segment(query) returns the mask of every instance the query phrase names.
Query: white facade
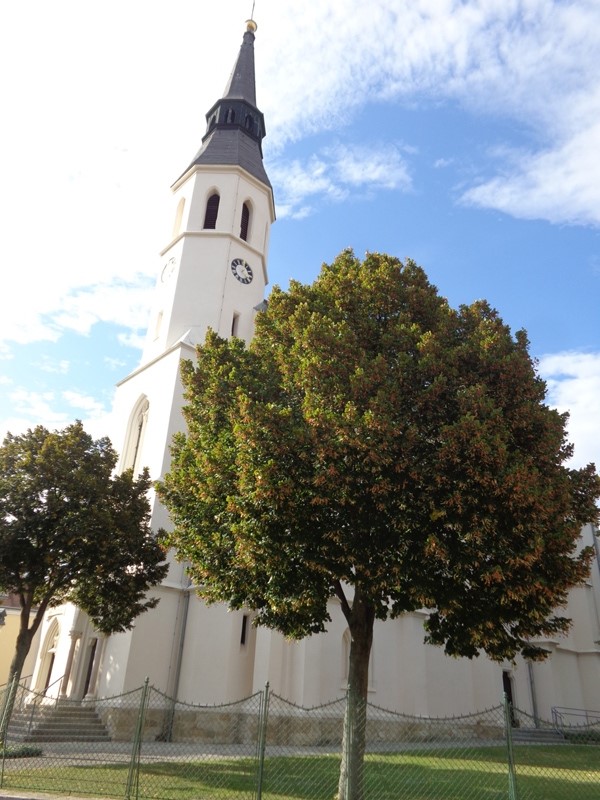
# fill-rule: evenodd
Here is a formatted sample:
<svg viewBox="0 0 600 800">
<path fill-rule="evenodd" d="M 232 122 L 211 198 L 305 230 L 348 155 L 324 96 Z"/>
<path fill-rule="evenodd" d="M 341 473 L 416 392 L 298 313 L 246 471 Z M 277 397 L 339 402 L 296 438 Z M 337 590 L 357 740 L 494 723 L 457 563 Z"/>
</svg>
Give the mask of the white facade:
<svg viewBox="0 0 600 800">
<path fill-rule="evenodd" d="M 119 383 L 114 406 L 114 445 L 121 453 L 119 468 L 147 466 L 155 480 L 169 469 L 169 446 L 174 432 L 184 429 L 179 371 L 181 360 L 194 357 L 194 345 L 203 341 L 209 327 L 225 337 L 233 334 L 251 340 L 256 309 L 263 300 L 267 279 L 267 259 L 270 227 L 275 218 L 272 189 L 259 170 L 233 163 L 214 163 L 210 125 L 198 158 L 173 186 L 173 232 L 162 253 L 151 320 L 140 367 Z M 208 607 L 195 596 L 182 565 L 172 559 L 167 579 L 153 592 L 161 600 L 156 608 L 140 616 L 131 631 L 103 639 L 93 628 L 85 614 L 71 605 L 51 610 L 42 625 L 40 653 L 31 685 L 41 691 L 58 677 L 63 677 L 50 692 L 67 697 L 108 696 L 139 687 L 146 677 L 161 691 L 191 702 L 212 704 L 241 699 L 269 683 L 276 693 L 302 706 L 314 706 L 344 695 L 349 643 L 345 620 L 335 599 L 331 601 L 331 622 L 328 632 L 293 643 L 266 629 L 253 629 L 249 612 L 229 612 L 222 606 Z M 523 710 L 549 718 L 552 706 L 600 709 L 600 572 L 597 558 L 588 584 L 572 591 L 567 612 L 575 621 L 570 636 L 546 643 L 553 655 L 544 663 L 495 664 L 483 657 L 473 660 L 447 658 L 441 649 L 423 644 L 423 614 L 416 612 L 392 621 L 376 622 L 370 677 L 370 695 L 374 704 L 410 714 L 433 716 L 463 714 L 497 705 L 509 680 L 514 701 Z M 231 112 L 255 108 L 243 93 L 254 35 L 250 27 L 225 97 L 208 114 L 223 114 L 219 137 L 234 136 L 250 148 L 250 165 L 257 162 L 261 139 L 249 138 L 231 123 Z M 166 510 L 153 498 L 153 528 L 170 526 Z M 582 532 L 586 545 L 594 542 L 591 525 Z M 211 219 L 210 206 L 214 212 L 215 196 L 219 196 L 217 218 Z"/>
</svg>

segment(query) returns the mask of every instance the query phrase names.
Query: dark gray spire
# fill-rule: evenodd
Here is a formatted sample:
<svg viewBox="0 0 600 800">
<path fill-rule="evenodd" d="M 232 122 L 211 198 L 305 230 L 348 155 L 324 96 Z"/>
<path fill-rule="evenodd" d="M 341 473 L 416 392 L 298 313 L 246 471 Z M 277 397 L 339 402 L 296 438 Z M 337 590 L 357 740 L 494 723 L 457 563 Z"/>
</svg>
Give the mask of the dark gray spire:
<svg viewBox="0 0 600 800">
<path fill-rule="evenodd" d="M 248 28 L 244 34 L 242 43 L 239 55 L 228 82 L 223 95 L 224 99 L 238 99 L 245 100 L 256 108 L 255 72 L 254 57 L 254 31 L 249 24 Z"/>
<path fill-rule="evenodd" d="M 195 165 L 239 165 L 263 183 L 271 186 L 262 161 L 262 140 L 265 135 L 264 117 L 256 105 L 254 46 L 256 22 L 249 20 L 238 57 L 222 98 L 216 102 L 206 115 L 207 129 L 202 141 L 202 146 L 187 169 Z"/>
</svg>

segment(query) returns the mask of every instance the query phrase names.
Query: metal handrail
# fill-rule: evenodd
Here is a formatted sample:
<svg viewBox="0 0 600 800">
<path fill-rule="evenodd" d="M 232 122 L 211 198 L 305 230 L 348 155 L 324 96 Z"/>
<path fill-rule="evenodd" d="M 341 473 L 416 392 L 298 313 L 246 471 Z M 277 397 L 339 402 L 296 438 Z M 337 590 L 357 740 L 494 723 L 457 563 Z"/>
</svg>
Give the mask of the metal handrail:
<svg viewBox="0 0 600 800">
<path fill-rule="evenodd" d="M 556 728 L 562 728 L 565 723 L 565 717 L 573 717 L 585 720 L 585 724 L 591 724 L 600 723 L 600 711 L 585 709 L 553 706 L 551 710 L 553 723 Z"/>
<path fill-rule="evenodd" d="M 19 683 L 23 682 L 27 680 L 33 676 L 33 673 L 25 676 L 20 676 L 19 681 Z M 1 691 L 9 686 L 10 682 L 7 682 L 3 684 L 0 684 L 0 691 Z"/>
<path fill-rule="evenodd" d="M 41 705 L 42 699 L 46 699 L 46 693 L 49 688 L 59 682 L 64 678 L 64 674 L 44 688 L 44 693 L 37 693 L 32 690 L 28 689 L 28 691 L 31 691 L 34 697 L 33 701 L 31 704 L 28 720 L 27 731 L 28 736 L 31 732 L 34 725 L 34 719 L 38 705 Z M 55 703 L 57 706 L 59 698 L 57 696 Z"/>
<path fill-rule="evenodd" d="M 47 685 L 41 694 L 45 697 L 46 696 L 49 689 L 56 684 L 62 682 L 63 678 L 64 678 L 64 674 L 58 678 L 54 681 Z M 58 696 L 56 699 L 58 700 Z"/>
</svg>

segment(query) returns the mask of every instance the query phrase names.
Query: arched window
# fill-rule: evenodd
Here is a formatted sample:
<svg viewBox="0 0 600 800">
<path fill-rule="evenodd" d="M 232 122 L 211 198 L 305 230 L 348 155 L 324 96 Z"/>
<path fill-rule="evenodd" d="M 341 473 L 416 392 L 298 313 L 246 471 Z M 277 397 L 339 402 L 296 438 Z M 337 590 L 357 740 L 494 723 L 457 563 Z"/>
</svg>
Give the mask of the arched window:
<svg viewBox="0 0 600 800">
<path fill-rule="evenodd" d="M 179 202 L 176 211 L 172 235 L 172 238 L 174 238 L 178 235 L 180 231 L 183 214 L 185 203 L 185 198 L 182 197 Z"/>
<path fill-rule="evenodd" d="M 40 692 L 45 692 L 51 682 L 52 674 L 59 637 L 60 629 L 58 621 L 54 618 L 47 632 L 40 650 L 39 664 L 40 664 L 36 681 L 36 690 Z"/>
<path fill-rule="evenodd" d="M 203 229 L 215 229 L 218 213 L 220 199 L 219 194 L 215 192 L 209 197 L 207 202 L 204 222 Z"/>
<path fill-rule="evenodd" d="M 147 424 L 149 405 L 148 399 L 143 395 L 138 401 L 134 409 L 130 418 L 122 463 L 122 471 L 132 468 L 135 475 L 139 474 L 142 467 L 141 460 L 143 440 Z"/>
<path fill-rule="evenodd" d="M 229 108 L 227 111 L 226 116 L 226 123 L 229 124 L 234 124 L 235 122 L 235 112 L 233 108 Z"/>
<path fill-rule="evenodd" d="M 242 207 L 241 221 L 240 230 L 240 236 L 243 240 L 247 240 L 248 236 L 250 221 L 250 207 L 248 203 L 244 203 Z"/>
<path fill-rule="evenodd" d="M 156 320 L 154 332 L 154 340 L 157 340 L 159 337 L 163 319 L 163 311 L 161 310 L 158 314 Z"/>
</svg>

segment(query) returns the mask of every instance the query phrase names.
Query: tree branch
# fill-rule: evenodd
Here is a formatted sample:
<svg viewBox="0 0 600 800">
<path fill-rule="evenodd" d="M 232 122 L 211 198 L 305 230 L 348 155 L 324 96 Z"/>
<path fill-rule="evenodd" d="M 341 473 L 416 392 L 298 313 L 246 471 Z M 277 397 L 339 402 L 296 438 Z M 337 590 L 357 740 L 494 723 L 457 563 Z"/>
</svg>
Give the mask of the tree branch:
<svg viewBox="0 0 600 800">
<path fill-rule="evenodd" d="M 337 581 L 334 585 L 335 594 L 340 601 L 343 613 L 347 621 L 349 622 L 352 611 L 344 592 L 340 581 Z"/>
</svg>

